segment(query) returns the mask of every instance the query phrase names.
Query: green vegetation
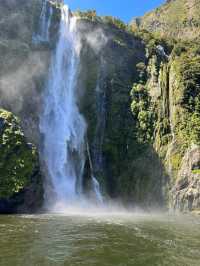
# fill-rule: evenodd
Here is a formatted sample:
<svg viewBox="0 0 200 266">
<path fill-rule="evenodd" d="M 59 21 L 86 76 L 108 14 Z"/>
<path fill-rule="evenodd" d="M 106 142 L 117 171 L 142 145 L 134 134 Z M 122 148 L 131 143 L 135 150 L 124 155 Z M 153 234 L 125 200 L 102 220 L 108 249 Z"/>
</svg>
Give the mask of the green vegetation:
<svg viewBox="0 0 200 266">
<path fill-rule="evenodd" d="M 105 16 L 101 19 L 103 19 L 103 21 L 109 25 L 114 26 L 119 29 L 123 30 L 127 30 L 127 26 L 124 22 L 117 18 L 110 16 Z"/>
<path fill-rule="evenodd" d="M 187 155 L 191 149 L 198 149 L 200 144 L 200 72 L 199 15 L 196 9 L 189 9 L 190 15 L 185 5 L 190 5 L 189 0 L 174 0 L 167 3 L 153 12 L 138 20 L 136 24 L 127 25 L 117 18 L 109 16 L 99 17 L 94 9 L 84 12 L 78 11 L 74 13 L 88 26 L 84 28 L 84 34 L 90 33 L 100 28 L 108 39 L 108 44 L 103 45 L 97 54 L 83 39 L 83 46 L 81 52 L 81 76 L 78 84 L 83 89 L 80 94 L 84 91 L 84 97 L 80 98 L 80 108 L 88 123 L 88 132 L 87 137 L 91 151 L 91 155 L 95 156 L 100 154 L 102 158 L 102 164 L 99 168 L 94 164 L 94 173 L 111 197 L 120 197 L 127 202 L 143 203 L 147 205 L 153 202 L 162 204 L 165 190 L 169 199 L 175 202 L 174 193 L 171 197 L 169 192 L 178 182 L 182 183 L 173 190 L 178 192 L 181 187 L 187 188 L 191 178 L 195 179 L 193 174 L 200 174 L 199 169 L 188 168 Z M 0 198 L 9 198 L 19 192 L 23 191 L 32 184 L 32 177 L 38 165 L 38 160 L 35 147 L 26 143 L 19 121 L 14 115 L 4 110 L 0 110 Z M 6 8 L 1 8 L 2 22 L 0 26 L 2 38 L 0 42 L 1 77 L 22 64 L 32 52 L 31 35 L 29 28 L 36 30 L 41 6 L 41 2 L 34 1 L 34 18 L 31 12 L 27 12 L 28 5 L 24 5 L 21 10 L 14 10 L 18 21 L 11 21 L 7 24 L 5 17 L 12 17 Z M 37 124 L 37 112 L 41 108 L 29 102 L 36 98 L 40 104 L 41 83 L 45 75 L 41 77 L 34 76 L 34 82 L 29 82 L 35 84 L 33 98 L 26 87 L 28 97 L 23 99 L 22 110 L 18 114 L 26 120 Z M 53 48 L 57 41 L 60 16 L 60 5 L 48 1 L 53 7 L 53 13 L 50 31 L 50 45 L 41 48 L 40 52 L 46 52 Z M 187 175 L 179 175 L 185 166 Z M 186 206 L 187 194 L 181 199 Z M 12 106 L 12 102 L 7 103 L 5 98 L 5 106 Z M 22 16 L 27 23 L 23 23 L 19 20 Z M 197 162 L 199 156 L 191 154 Z M 30 136 L 37 142 L 35 135 Z M 26 119 L 30 112 L 31 119 Z M 38 52 L 36 46 L 34 52 Z M 158 45 L 162 46 L 160 51 Z M 183 184 L 186 179 L 187 183 Z"/>
<path fill-rule="evenodd" d="M 164 49 L 166 53 L 166 54 L 170 54 L 174 46 L 177 42 L 174 38 L 166 38 L 162 37 L 159 33 L 152 33 L 144 29 L 139 29 L 132 26 L 129 26 L 129 32 L 130 32 L 135 36 L 138 38 L 139 38 L 145 42 L 146 47 L 148 50 L 148 57 L 155 55 L 156 51 L 156 47 L 159 45 L 161 45 Z"/>
<path fill-rule="evenodd" d="M 200 175 L 200 169 L 196 169 L 192 170 L 193 175 L 194 174 L 196 174 Z"/>
<path fill-rule="evenodd" d="M 8 198 L 12 196 L 16 193 L 20 191 L 30 184 L 33 173 L 37 163 L 37 155 L 36 150 L 31 144 L 27 144 L 23 133 L 19 125 L 19 120 L 11 113 L 1 109 L 0 112 L 0 175 L 0 198 Z"/>
<path fill-rule="evenodd" d="M 154 129 L 155 115 L 152 109 L 150 102 L 150 98 L 148 94 L 147 89 L 144 85 L 139 83 L 140 84 L 134 84 L 132 89 L 131 92 L 132 101 L 131 105 L 131 109 L 134 117 L 137 122 L 137 127 L 136 125 L 137 130 L 136 132 L 137 140 L 142 143 L 146 142 L 151 143 L 153 140 L 153 133 Z"/>
<path fill-rule="evenodd" d="M 174 68 L 176 72 L 177 78 L 179 81 L 179 87 L 176 88 L 175 95 L 176 102 L 181 106 L 179 110 L 182 114 L 182 118 L 177 116 L 176 119 L 177 121 L 175 129 L 177 135 L 184 140 L 187 145 L 193 144 L 200 144 L 200 70 L 199 72 L 200 66 L 200 57 L 198 54 L 194 54 L 193 50 L 196 50 L 196 46 L 194 45 L 180 54 L 180 56 L 175 58 L 174 64 Z"/>
<path fill-rule="evenodd" d="M 90 10 L 84 11 L 76 10 L 78 11 L 74 12 L 74 15 L 81 18 L 82 19 L 86 19 L 92 21 L 96 21 L 100 18 L 97 16 L 96 10 Z"/>
<path fill-rule="evenodd" d="M 111 16 L 98 16 L 96 12 L 96 10 L 89 10 L 82 12 L 84 11 L 77 10 L 79 11 L 74 12 L 74 16 L 75 15 L 81 18 L 81 19 L 85 19 L 90 21 L 102 23 L 106 24 L 110 26 L 116 27 L 116 28 L 124 31 L 126 30 L 127 32 L 129 28 L 127 24 L 126 24 L 118 18 Z"/>
<path fill-rule="evenodd" d="M 131 108 L 135 121 L 136 129 L 135 133 L 138 143 L 151 145 L 158 155 L 165 169 L 162 174 L 166 172 L 170 174 L 169 187 L 166 191 L 166 193 L 178 182 L 184 182 L 185 176 L 180 176 L 179 172 L 186 163 L 184 157 L 187 151 L 194 145 L 200 145 L 200 63 L 200 58 L 199 54 L 200 48 L 198 40 L 190 41 L 178 41 L 172 38 L 165 38 L 158 32 L 151 33 L 146 30 L 139 30 L 133 27 L 132 30 L 137 37 L 143 40 L 146 45 L 147 51 L 147 60 L 144 65 L 143 61 L 137 65 L 137 79 L 131 91 L 131 97 L 132 99 Z M 157 49 L 158 44 L 162 46 L 169 57 L 167 58 L 162 57 Z M 189 180 L 193 173 L 199 174 L 198 170 L 188 171 L 188 178 Z M 142 181 L 143 185 L 148 186 L 147 177 Z M 173 201 L 170 193 L 166 198 Z M 184 197 L 183 201 L 186 206 L 187 203 Z M 143 145 L 143 152 L 147 148 Z M 143 159 L 145 162 L 148 158 Z"/>
<path fill-rule="evenodd" d="M 171 37 L 176 39 L 187 40 L 192 40 L 200 36 L 200 15 L 199 11 L 200 7 L 200 1 L 182 0 L 172 0 L 174 1 L 169 1 L 165 4 L 151 12 L 147 13 L 146 15 L 139 19 L 138 19 L 132 23 L 132 27 L 135 28 L 143 29 L 147 30 L 151 32 L 157 33 L 161 36 L 166 38 Z"/>
</svg>

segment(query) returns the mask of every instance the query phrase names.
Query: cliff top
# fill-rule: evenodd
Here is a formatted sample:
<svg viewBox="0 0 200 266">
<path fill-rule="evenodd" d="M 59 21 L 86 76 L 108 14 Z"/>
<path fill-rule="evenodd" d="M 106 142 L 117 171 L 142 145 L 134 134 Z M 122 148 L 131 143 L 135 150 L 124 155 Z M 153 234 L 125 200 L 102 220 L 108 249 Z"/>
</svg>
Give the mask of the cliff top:
<svg viewBox="0 0 200 266">
<path fill-rule="evenodd" d="M 196 38 L 200 36 L 200 0 L 168 0 L 165 4 L 158 8 L 146 14 L 142 17 L 137 19 L 132 22 L 132 27 L 138 27 L 141 29 L 145 29 L 151 32 L 157 33 L 163 37 L 169 37 L 181 39 L 186 40 L 190 40 Z"/>
</svg>

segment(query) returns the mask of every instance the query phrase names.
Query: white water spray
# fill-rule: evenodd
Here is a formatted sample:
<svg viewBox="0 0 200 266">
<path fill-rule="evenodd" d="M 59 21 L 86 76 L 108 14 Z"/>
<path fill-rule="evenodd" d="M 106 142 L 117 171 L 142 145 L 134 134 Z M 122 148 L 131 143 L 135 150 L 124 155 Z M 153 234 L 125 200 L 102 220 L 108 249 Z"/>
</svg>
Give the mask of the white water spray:
<svg viewBox="0 0 200 266">
<path fill-rule="evenodd" d="M 99 182 L 97 180 L 93 175 L 92 177 L 92 186 L 97 202 L 101 205 L 103 205 L 103 197 L 101 193 Z"/>
<path fill-rule="evenodd" d="M 48 180 L 50 184 L 46 186 L 46 197 L 50 205 L 56 205 L 68 206 L 73 203 L 77 203 L 83 195 L 82 186 L 82 179 L 85 162 L 85 146 L 86 124 L 82 115 L 80 114 L 77 103 L 77 78 L 79 66 L 80 43 L 76 29 L 76 17 L 71 16 L 69 8 L 65 4 L 62 8 L 59 37 L 55 53 L 53 56 L 48 81 L 46 88 L 44 104 L 44 111 L 40 120 L 40 130 L 44 137 L 43 155 L 48 172 Z M 95 188 L 98 192 L 97 198 L 99 198 L 100 191 L 96 180 Z M 52 188 L 51 192 L 48 187 Z M 93 177 L 91 182 L 94 182 Z"/>
</svg>

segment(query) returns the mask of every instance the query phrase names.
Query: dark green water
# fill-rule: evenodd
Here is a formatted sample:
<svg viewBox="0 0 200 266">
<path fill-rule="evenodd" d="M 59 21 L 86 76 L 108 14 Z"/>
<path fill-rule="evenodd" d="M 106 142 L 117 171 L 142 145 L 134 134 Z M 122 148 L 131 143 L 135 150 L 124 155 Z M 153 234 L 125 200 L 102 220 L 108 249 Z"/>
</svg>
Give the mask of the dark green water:
<svg viewBox="0 0 200 266">
<path fill-rule="evenodd" d="M 100 215 L 86 216 L 76 215 L 47 215 L 25 216 L 0 216 L 0 266 L 47 266 L 51 265 L 56 266 L 116 266 L 154 266 L 158 265 L 183 266 L 200 266 L 200 218 L 188 217 L 178 217 L 166 215 L 118 215 L 120 214 L 106 215 Z"/>
</svg>

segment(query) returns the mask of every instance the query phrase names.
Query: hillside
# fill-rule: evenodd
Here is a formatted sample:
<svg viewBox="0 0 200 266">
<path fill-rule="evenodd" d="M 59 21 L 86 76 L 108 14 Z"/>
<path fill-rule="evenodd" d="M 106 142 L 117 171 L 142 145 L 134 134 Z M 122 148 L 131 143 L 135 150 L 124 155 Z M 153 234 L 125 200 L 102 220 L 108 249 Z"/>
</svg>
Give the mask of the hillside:
<svg viewBox="0 0 200 266">
<path fill-rule="evenodd" d="M 200 0 L 168 0 L 165 4 L 157 8 L 153 11 L 146 14 L 142 17 L 135 20 L 132 24 L 133 28 L 137 25 L 140 29 L 145 29 L 151 32 L 157 33 L 162 36 L 175 38 L 180 39 L 189 40 L 200 37 Z"/>
</svg>

